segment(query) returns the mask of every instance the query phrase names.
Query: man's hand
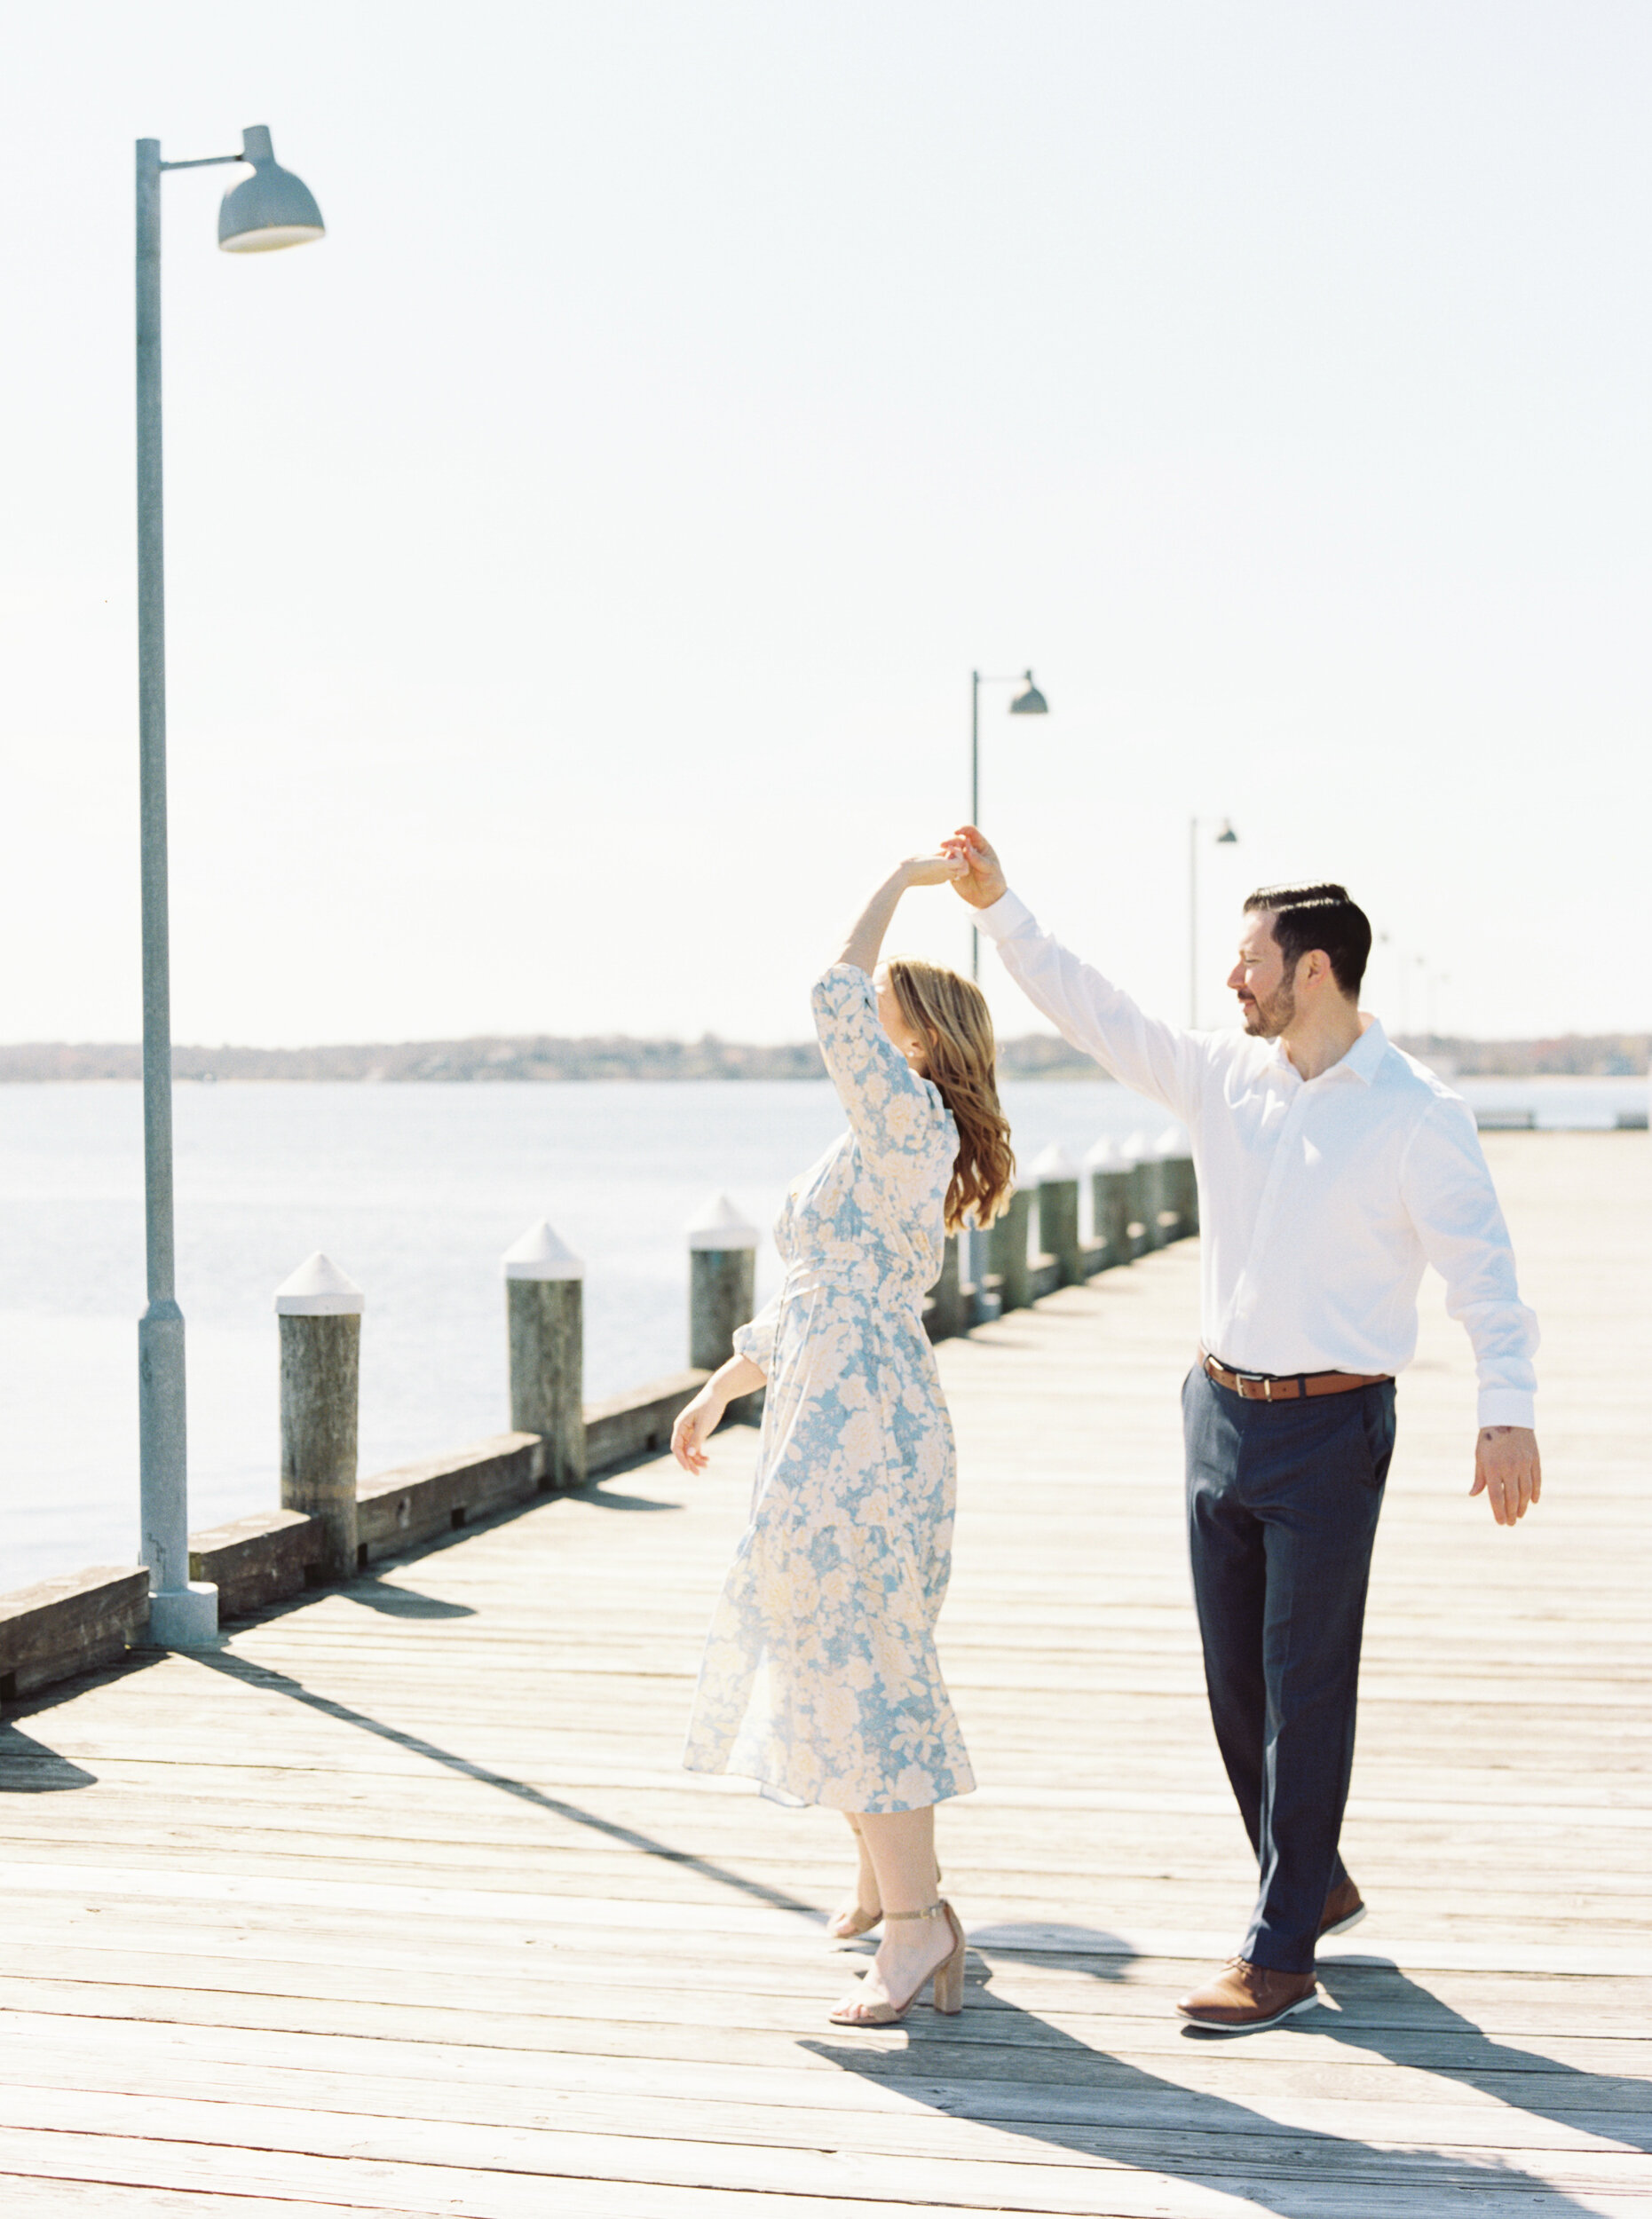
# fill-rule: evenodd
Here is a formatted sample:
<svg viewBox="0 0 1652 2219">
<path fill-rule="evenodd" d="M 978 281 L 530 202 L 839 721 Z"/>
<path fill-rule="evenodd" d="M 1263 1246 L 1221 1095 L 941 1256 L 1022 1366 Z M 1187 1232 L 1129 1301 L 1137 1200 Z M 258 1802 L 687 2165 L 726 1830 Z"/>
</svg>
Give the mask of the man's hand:
<svg viewBox="0 0 1652 2219">
<path fill-rule="evenodd" d="M 964 825 L 941 842 L 941 851 L 964 866 L 953 881 L 956 892 L 971 906 L 984 909 L 999 900 L 1008 891 L 1006 877 L 994 850 L 975 826 Z"/>
<path fill-rule="evenodd" d="M 1528 1427 L 1496 1425 L 1480 1429 L 1475 1446 L 1475 1473 L 1470 1496 L 1485 1491 L 1496 1523 L 1511 1527 L 1541 1497 L 1541 1466 L 1535 1433 Z"/>
</svg>

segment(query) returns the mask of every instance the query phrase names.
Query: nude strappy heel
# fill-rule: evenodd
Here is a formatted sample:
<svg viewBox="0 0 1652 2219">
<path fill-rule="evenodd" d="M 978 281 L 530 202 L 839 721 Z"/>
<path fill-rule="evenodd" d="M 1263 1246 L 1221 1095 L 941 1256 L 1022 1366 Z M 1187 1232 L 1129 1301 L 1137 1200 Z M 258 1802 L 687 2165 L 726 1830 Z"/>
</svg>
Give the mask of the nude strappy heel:
<svg viewBox="0 0 1652 2219">
<path fill-rule="evenodd" d="M 863 2004 L 853 2002 L 844 2002 L 828 2015 L 832 2024 L 850 2026 L 883 2026 L 902 2021 L 926 1986 L 931 1984 L 934 2010 L 944 2015 L 957 2015 L 962 2009 L 967 1943 L 963 1929 L 950 1904 L 943 1899 L 921 1911 L 883 1914 L 887 1922 L 945 1918 L 954 1946 L 941 1963 L 925 1974 L 905 2001 Z"/>
<path fill-rule="evenodd" d="M 840 1908 L 828 1921 L 828 1934 L 834 1939 L 854 1939 L 864 1936 L 878 1925 L 885 1915 L 880 1907 L 866 1913 L 857 1900 L 854 1905 Z M 943 1875 L 937 1863 L 936 1870 L 936 1884 L 937 1894 L 942 1884 Z M 858 1836 L 862 1830 L 850 1819 L 851 1831 Z"/>
</svg>

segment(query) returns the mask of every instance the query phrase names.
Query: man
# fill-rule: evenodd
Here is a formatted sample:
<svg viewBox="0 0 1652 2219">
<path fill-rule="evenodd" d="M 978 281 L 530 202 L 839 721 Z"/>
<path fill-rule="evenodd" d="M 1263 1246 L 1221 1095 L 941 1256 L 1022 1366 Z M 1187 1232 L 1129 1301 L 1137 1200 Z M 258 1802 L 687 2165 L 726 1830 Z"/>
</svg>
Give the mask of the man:
<svg viewBox="0 0 1652 2219">
<path fill-rule="evenodd" d="M 1340 884 L 1261 888 L 1246 902 L 1237 960 L 1229 979 L 1243 1012 L 1243 1033 L 1188 1033 L 1154 1019 L 1038 927 L 979 832 L 965 825 L 945 846 L 962 867 L 956 884 L 1019 986 L 1069 1040 L 1125 1084 L 1164 1104 L 1190 1129 L 1200 1192 L 1202 1348 L 1183 1387 L 1190 1550 L 1211 1710 L 1221 1752 L 1261 1867 L 1257 1907 L 1239 1954 L 1177 2007 L 1190 2020 L 1237 2033 L 1272 2025 L 1316 2001 L 1316 1942 L 1357 1922 L 1365 1909 L 1337 1847 L 1351 1771 L 1360 1644 L 1372 1544 L 1395 1438 L 1395 1380 L 1416 1348 L 1416 1293 L 1427 1262 L 1437 1267 L 1478 1360 L 1479 1420 L 1471 1494 L 1485 1493 L 1496 1522 L 1512 1527 L 1539 1497 L 1541 1474 L 1533 1425 L 1535 1319 L 1518 1299 L 1513 1255 L 1469 1108 L 1357 1008 L 1371 928 Z"/>
</svg>

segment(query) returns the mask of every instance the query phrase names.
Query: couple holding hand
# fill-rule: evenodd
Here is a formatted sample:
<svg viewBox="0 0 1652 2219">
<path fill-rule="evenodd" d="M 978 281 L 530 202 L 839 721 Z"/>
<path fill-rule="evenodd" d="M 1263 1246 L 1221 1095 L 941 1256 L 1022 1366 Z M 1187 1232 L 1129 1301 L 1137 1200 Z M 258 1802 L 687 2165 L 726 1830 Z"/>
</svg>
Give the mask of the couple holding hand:
<svg viewBox="0 0 1652 2219">
<path fill-rule="evenodd" d="M 775 1231 L 786 1273 L 779 1291 L 676 1423 L 673 1453 L 692 1473 L 731 1399 L 767 1386 L 751 1517 L 713 1616 L 684 1759 L 691 1770 L 751 1776 L 779 1799 L 842 1810 L 859 1852 L 855 1899 L 831 1923 L 840 1939 L 885 1928 L 872 1967 L 830 2017 L 839 2026 L 893 2024 L 930 1987 L 937 2010 L 962 2007 L 966 1937 L 939 1884 L 934 1806 L 975 1784 L 937 1657 L 934 1630 L 948 1583 L 956 1469 L 953 1436 L 921 1314 L 950 1231 L 989 1224 L 1010 1197 L 1014 1170 L 986 1002 L 975 983 L 937 966 L 878 956 L 895 909 L 908 888 L 952 883 L 1032 1003 L 1112 1077 L 1164 1105 L 1189 1128 L 1198 1173 L 1202 1235 L 1201 1347 L 1182 1386 L 1190 1551 L 1213 1725 L 1260 1869 L 1256 1907 L 1239 1954 L 1177 2006 L 1188 2020 L 1235 2033 L 1273 2024 L 1316 2001 L 1315 1945 L 1364 1915 L 1338 1847 L 1352 1763 L 1359 1653 L 1371 1549 L 1395 1437 L 1395 1378 L 1415 1352 L 1418 1284 L 1432 1262 L 1476 1351 L 1480 1402 L 1473 1487 L 1509 1527 L 1537 1499 L 1541 1477 L 1533 1426 L 1535 1318 L 1519 1301 L 1510 1245 L 1469 1109 L 1357 1007 L 1371 928 L 1340 885 L 1277 886 L 1249 897 L 1232 974 L 1243 1031 L 1192 1033 L 1156 1020 L 1038 927 L 979 832 L 965 825 L 933 856 L 902 863 L 873 896 L 812 994 L 817 1034 L 850 1129 L 790 1189 Z"/>
</svg>

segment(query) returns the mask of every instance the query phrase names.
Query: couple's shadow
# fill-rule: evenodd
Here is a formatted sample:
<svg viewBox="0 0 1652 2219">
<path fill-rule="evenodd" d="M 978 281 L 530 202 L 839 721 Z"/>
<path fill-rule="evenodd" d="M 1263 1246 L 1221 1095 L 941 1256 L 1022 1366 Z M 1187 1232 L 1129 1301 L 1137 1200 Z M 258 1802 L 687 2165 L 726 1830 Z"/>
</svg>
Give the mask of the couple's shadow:
<svg viewBox="0 0 1652 2219">
<path fill-rule="evenodd" d="M 1134 1954 L 1115 1937 L 1090 1929 L 1064 1929 L 1064 1948 L 1049 1947 L 1050 1929 L 997 1925 L 972 1938 L 965 2013 L 950 2020 L 914 2009 L 900 2049 L 810 2040 L 801 2046 L 846 2071 L 908 2093 L 915 2104 L 1095 2163 L 1097 2191 L 1110 2170 L 1154 2175 L 1292 2219 L 1410 2209 L 1424 2219 L 1508 2201 L 1529 2219 L 1600 2210 L 1594 2192 L 1553 2186 L 1552 2175 L 1577 2172 L 1556 2137 L 1520 2133 L 1510 2147 L 1509 2119 L 1537 2120 L 1652 2152 L 1652 2093 L 1646 2081 L 1584 2073 L 1495 2039 L 1386 1960 L 1323 1962 L 1319 1984 L 1328 2001 L 1261 2036 L 1225 2037 L 1175 2022 L 1166 1996 L 1128 1980 Z M 1050 2020 L 995 1992 L 993 1961 L 1100 1985 L 1139 2000 L 1142 2026 L 1163 2029 L 1151 2046 L 1174 2049 L 1196 2085 L 1158 2074 L 1085 2041 L 1058 2021 L 1085 2015 L 1082 1995 Z M 1293 2119 L 1339 2100 L 1365 2115 L 1381 2106 L 1395 2140 L 1372 2143 Z M 1427 2114 L 1451 2099 L 1443 2079 L 1478 2098 L 1473 2137 L 1427 2147 Z M 1374 2073 L 1394 2066 L 1432 2076 L 1434 2086 L 1371 2096 L 1360 2067 L 1316 2049 L 1326 2040 L 1365 2052 Z M 1253 2073 L 1277 2095 L 1278 2117 L 1213 2089 L 1218 2080 L 1241 2089 Z M 990 2163 L 992 2152 L 967 2136 L 957 2155 Z M 1520 2143 L 1530 2147 L 1534 2170 L 1521 2162 Z"/>
</svg>

